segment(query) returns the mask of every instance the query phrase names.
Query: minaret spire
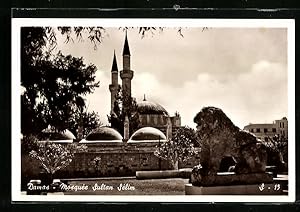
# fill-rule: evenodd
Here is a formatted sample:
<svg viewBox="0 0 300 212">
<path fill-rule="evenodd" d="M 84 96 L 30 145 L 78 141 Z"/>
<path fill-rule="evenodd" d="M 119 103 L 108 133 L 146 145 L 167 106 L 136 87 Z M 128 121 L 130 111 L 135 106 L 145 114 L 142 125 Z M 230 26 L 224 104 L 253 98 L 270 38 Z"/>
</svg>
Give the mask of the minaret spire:
<svg viewBox="0 0 300 212">
<path fill-rule="evenodd" d="M 114 49 L 114 53 L 112 67 L 111 71 L 113 72 L 114 71 L 118 71 L 117 61 L 116 58 L 115 51 Z"/>
<path fill-rule="evenodd" d="M 128 96 L 129 100 L 131 97 L 131 81 L 134 75 L 134 72 L 131 70 L 130 65 L 130 54 L 128 40 L 127 36 L 127 32 L 126 30 L 124 46 L 123 51 L 123 70 L 120 71 L 120 76 L 122 80 L 122 88 L 123 94 Z"/>
<path fill-rule="evenodd" d="M 144 93 L 144 97 L 143 101 L 146 101 L 146 97 Z"/>
<path fill-rule="evenodd" d="M 129 55 L 130 57 L 130 52 L 129 47 L 127 35 L 127 31 L 126 29 L 125 40 L 125 41 L 123 49 L 123 57 L 125 55 Z"/>
<path fill-rule="evenodd" d="M 111 114 L 113 113 L 115 101 L 116 99 L 116 95 L 118 91 L 119 86 L 118 81 L 118 69 L 116 57 L 115 53 L 115 49 L 114 51 L 113 60 L 111 71 L 111 84 L 109 85 L 109 89 L 111 93 Z"/>
</svg>

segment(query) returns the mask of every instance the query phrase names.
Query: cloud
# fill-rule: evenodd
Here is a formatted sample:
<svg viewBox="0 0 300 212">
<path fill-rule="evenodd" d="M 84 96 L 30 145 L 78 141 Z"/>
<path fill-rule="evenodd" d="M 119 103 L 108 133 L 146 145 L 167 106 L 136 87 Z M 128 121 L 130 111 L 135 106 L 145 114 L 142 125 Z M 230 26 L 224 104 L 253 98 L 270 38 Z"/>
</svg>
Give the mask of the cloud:
<svg viewBox="0 0 300 212">
<path fill-rule="evenodd" d="M 140 73 L 133 80 L 133 93 L 140 101 L 144 93 L 146 93 L 147 99 L 159 103 L 163 106 L 172 114 L 176 111 L 179 111 L 182 117 L 182 123 L 185 125 L 195 126 L 193 119 L 196 113 L 200 111 L 203 106 L 212 106 L 219 107 L 231 118 L 233 122 L 241 128 L 250 122 L 255 123 L 260 123 L 271 122 L 276 119 L 279 119 L 287 115 L 287 67 L 279 63 L 274 63 L 267 61 L 259 61 L 250 67 L 248 71 L 243 73 L 233 80 L 224 82 L 220 81 L 211 74 L 205 73 L 198 74 L 193 81 L 187 81 L 183 83 L 181 87 L 173 87 L 168 84 L 161 81 L 154 75 L 146 72 Z"/>
<path fill-rule="evenodd" d="M 253 64 L 261 60 L 271 61 L 277 63 L 286 63 L 287 57 L 286 29 L 238 28 L 210 28 L 202 32 L 202 28 L 188 28 L 183 30 L 184 38 L 180 37 L 176 32 L 176 29 L 171 29 L 167 28 L 160 35 L 154 35 L 154 38 L 140 39 L 133 33 L 129 33 L 129 41 L 133 56 L 132 59 L 133 69 L 137 71 L 150 72 L 157 76 L 157 78 L 175 86 L 179 86 L 185 81 L 190 81 L 194 79 L 195 75 L 202 73 L 214 74 L 215 78 L 223 81 L 230 80 L 245 72 L 250 71 L 249 67 Z"/>
<path fill-rule="evenodd" d="M 161 104 L 172 114 L 176 111 L 180 112 L 183 124 L 194 126 L 193 119 L 196 114 L 202 107 L 211 105 L 222 108 L 235 124 L 242 127 L 250 122 L 255 123 L 271 122 L 287 115 L 287 44 L 286 29 L 234 28 L 211 28 L 203 32 L 200 28 L 188 28 L 183 31 L 184 39 L 176 33 L 176 29 L 166 29 L 161 33 L 142 39 L 136 30 L 129 30 L 128 35 L 131 54 L 131 63 L 134 74 L 132 82 L 132 92 L 139 102 L 145 93 L 147 99 Z M 110 93 L 108 87 L 110 83 L 110 71 L 112 62 L 113 50 L 116 50 L 119 70 L 122 70 L 122 49 L 124 41 L 124 32 L 110 27 L 107 31 L 109 35 L 97 50 L 93 50 L 92 46 L 89 42 L 77 43 L 69 46 L 60 42 L 60 46 L 65 53 L 70 53 L 75 56 L 83 56 L 86 63 L 93 63 L 98 67 L 97 78 L 100 82 L 100 87 L 92 94 L 87 97 L 89 104 L 89 109 L 99 112 L 102 122 L 107 123 L 107 115 L 110 111 Z"/>
</svg>

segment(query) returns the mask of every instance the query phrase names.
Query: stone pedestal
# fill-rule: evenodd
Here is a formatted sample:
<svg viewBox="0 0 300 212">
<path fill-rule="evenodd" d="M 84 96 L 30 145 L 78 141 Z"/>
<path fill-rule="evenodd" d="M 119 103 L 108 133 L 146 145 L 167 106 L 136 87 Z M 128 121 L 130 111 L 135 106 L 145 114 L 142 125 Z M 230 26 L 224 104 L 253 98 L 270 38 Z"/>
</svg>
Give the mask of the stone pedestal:
<svg viewBox="0 0 300 212">
<path fill-rule="evenodd" d="M 191 177 L 191 181 L 192 185 L 197 186 L 220 186 L 241 185 L 250 185 L 264 183 L 273 183 L 273 179 L 271 174 L 266 173 L 253 173 L 245 174 L 223 173 L 219 173 L 216 175 L 212 175 L 202 176 L 200 172 L 201 171 L 195 171 L 195 168 L 192 172 Z"/>
<path fill-rule="evenodd" d="M 287 195 L 282 189 L 278 189 L 277 184 L 273 183 L 269 183 L 263 185 L 263 188 L 261 184 L 245 185 L 240 185 L 218 186 L 211 186 L 207 187 L 201 186 L 194 186 L 191 184 L 186 184 L 185 187 L 185 194 L 188 195 L 281 195 L 285 194 Z"/>
</svg>

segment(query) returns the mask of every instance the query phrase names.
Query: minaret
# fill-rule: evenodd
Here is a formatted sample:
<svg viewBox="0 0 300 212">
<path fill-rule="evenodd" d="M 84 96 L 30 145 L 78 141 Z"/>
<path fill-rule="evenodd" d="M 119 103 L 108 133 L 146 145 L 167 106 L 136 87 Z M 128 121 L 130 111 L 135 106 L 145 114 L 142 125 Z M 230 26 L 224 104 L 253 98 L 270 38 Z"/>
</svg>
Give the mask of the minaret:
<svg viewBox="0 0 300 212">
<path fill-rule="evenodd" d="M 115 50 L 114 53 L 112 66 L 111 73 L 111 77 L 112 81 L 110 85 L 109 84 L 109 89 L 111 93 L 111 114 L 113 113 L 114 105 L 116 98 L 116 97 L 118 90 L 119 85 L 118 82 L 118 68 L 116 59 Z"/>
<path fill-rule="evenodd" d="M 167 120 L 166 133 L 167 140 L 172 139 L 172 125 L 171 118 L 169 117 L 167 117 Z"/>
<path fill-rule="evenodd" d="M 129 127 L 130 129 L 128 115 L 126 115 L 124 121 L 124 141 L 128 141 L 129 137 Z"/>
<path fill-rule="evenodd" d="M 123 51 L 123 70 L 120 71 L 120 76 L 122 80 L 122 87 L 123 95 L 127 95 L 128 98 L 131 98 L 131 81 L 133 77 L 134 73 L 131 69 L 130 71 L 130 53 L 128 41 L 127 36 L 127 32 L 126 30 L 125 41 Z M 124 105 L 125 107 L 127 106 L 125 105 Z"/>
</svg>

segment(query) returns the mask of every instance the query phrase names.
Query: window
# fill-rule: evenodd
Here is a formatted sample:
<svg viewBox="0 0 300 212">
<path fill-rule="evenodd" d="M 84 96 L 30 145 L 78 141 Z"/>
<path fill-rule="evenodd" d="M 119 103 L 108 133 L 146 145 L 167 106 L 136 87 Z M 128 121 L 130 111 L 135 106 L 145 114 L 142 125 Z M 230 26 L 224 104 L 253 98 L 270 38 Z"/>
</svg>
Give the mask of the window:
<svg viewBox="0 0 300 212">
<path fill-rule="evenodd" d="M 284 128 L 284 123 L 282 123 L 282 128 Z"/>
<path fill-rule="evenodd" d="M 264 128 L 264 133 L 267 133 L 268 131 L 268 129 L 266 128 Z"/>
<path fill-rule="evenodd" d="M 257 128 L 256 131 L 258 133 L 260 133 L 260 128 Z"/>
<path fill-rule="evenodd" d="M 253 133 L 255 131 L 253 129 L 249 129 L 251 130 L 249 131 Z"/>
<path fill-rule="evenodd" d="M 276 128 L 272 128 L 272 132 L 275 133 L 276 133 Z"/>
</svg>

